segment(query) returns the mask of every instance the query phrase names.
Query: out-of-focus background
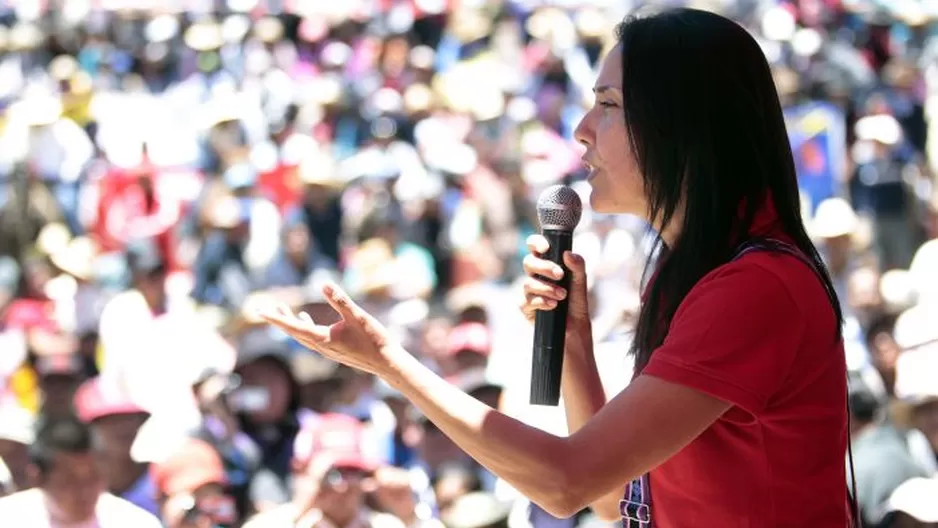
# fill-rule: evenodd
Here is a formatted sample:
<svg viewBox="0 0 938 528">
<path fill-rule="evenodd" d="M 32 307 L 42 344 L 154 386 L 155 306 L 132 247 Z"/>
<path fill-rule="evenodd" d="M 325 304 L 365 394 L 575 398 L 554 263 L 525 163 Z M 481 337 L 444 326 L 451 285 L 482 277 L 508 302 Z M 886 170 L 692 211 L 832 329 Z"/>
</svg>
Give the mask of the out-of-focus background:
<svg viewBox="0 0 938 528">
<path fill-rule="evenodd" d="M 332 448 L 373 473 L 360 493 L 341 493 L 357 481 L 353 471 L 328 473 L 323 526 L 341 511 L 361 511 L 365 524 L 542 527 L 598 524 L 587 512 L 569 520 L 553 519 L 473 462 L 389 387 L 310 353 L 251 318 L 252 308 L 275 300 L 308 310 L 319 321 L 333 316 L 317 294 L 325 280 L 339 281 L 425 362 L 472 394 L 533 425 L 565 434 L 562 410 L 527 406 L 532 330 L 517 310 L 525 236 L 538 230 L 533 201 L 545 186 L 568 182 L 588 196 L 572 131 L 589 105 L 598 61 L 612 41 L 614 26 L 637 2 L 605 0 L 233 0 L 223 1 L 5 0 L 0 6 L 0 489 L 8 494 L 50 481 L 30 477 L 28 450 L 39 426 L 74 413 L 94 431 L 107 489 L 161 518 L 168 527 L 202 526 L 199 515 L 214 512 L 216 526 L 236 526 L 261 511 L 257 526 L 293 526 L 272 521 L 315 475 L 310 460 Z M 803 193 L 805 221 L 829 265 L 845 311 L 858 494 L 866 521 L 886 527 L 938 521 L 938 199 L 935 183 L 938 141 L 932 118 L 938 110 L 938 3 L 924 0 L 718 0 L 693 4 L 733 17 L 757 36 L 776 75 Z M 632 370 L 626 352 L 651 238 L 642 220 L 585 212 L 574 243 L 589 265 L 597 360 L 609 395 L 626 386 Z M 67 491 L 76 473 L 52 464 Z M 346 433 L 338 447 L 322 440 Z"/>
</svg>

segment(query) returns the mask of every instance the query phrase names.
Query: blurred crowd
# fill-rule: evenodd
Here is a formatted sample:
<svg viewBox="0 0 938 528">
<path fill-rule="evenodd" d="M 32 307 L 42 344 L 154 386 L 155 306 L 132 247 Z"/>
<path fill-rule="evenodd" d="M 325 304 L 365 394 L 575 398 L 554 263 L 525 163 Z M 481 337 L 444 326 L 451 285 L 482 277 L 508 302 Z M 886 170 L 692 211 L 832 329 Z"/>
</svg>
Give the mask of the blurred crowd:
<svg viewBox="0 0 938 528">
<path fill-rule="evenodd" d="M 533 425 L 564 435 L 563 410 L 527 406 L 532 330 L 517 310 L 525 237 L 538 229 L 534 201 L 545 186 L 566 182 L 588 197 L 572 129 L 589 104 L 597 62 L 613 40 L 615 26 L 639 1 L 454 0 L 216 1 L 10 0 L 0 3 L 0 491 L 0 518 L 20 519 L 15 526 L 315 527 L 567 527 L 603 524 L 588 513 L 555 520 L 471 460 L 391 387 L 309 352 L 253 317 L 257 306 L 282 302 L 325 322 L 336 316 L 318 294 L 325 281 L 339 281 L 420 359 L 474 396 Z M 805 221 L 828 263 L 845 310 L 856 493 L 868 526 L 934 526 L 938 515 L 938 135 L 931 127 L 938 108 L 938 9 L 925 0 L 714 0 L 692 4 L 731 16 L 756 34 L 773 68 L 789 125 L 803 195 Z M 632 374 L 628 343 L 653 236 L 641 219 L 586 213 L 573 245 L 587 260 L 597 359 L 607 394 L 623 389 Z"/>
</svg>

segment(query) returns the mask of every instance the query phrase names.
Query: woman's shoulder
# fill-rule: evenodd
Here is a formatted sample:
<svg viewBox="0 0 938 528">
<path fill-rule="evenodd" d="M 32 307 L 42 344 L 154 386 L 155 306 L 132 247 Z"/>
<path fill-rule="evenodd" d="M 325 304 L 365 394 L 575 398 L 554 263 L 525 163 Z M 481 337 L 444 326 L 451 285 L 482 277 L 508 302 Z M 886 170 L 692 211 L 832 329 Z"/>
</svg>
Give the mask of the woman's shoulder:
<svg viewBox="0 0 938 528">
<path fill-rule="evenodd" d="M 772 302 L 791 303 L 804 309 L 825 308 L 830 307 L 830 301 L 818 272 L 813 266 L 812 262 L 797 249 L 776 250 L 771 248 L 758 248 L 744 252 L 729 262 L 718 267 L 703 277 L 691 292 L 699 288 L 705 288 L 709 290 L 725 290 L 726 295 L 751 297 L 760 295 L 764 302 Z"/>
</svg>

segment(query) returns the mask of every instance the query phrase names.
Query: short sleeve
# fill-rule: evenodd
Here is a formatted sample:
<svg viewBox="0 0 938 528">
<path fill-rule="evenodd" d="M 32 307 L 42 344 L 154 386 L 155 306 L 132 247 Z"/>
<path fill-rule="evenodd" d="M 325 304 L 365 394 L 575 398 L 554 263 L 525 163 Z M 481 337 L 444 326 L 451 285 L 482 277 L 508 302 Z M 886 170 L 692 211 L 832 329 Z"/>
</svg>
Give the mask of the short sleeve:
<svg viewBox="0 0 938 528">
<path fill-rule="evenodd" d="M 722 267 L 703 279 L 691 290 L 676 312 L 664 343 L 654 353 L 642 373 L 699 390 L 738 407 L 754 415 L 763 410 L 789 374 L 804 334 L 805 324 L 802 312 L 793 299 L 780 275 L 758 263 L 761 258 L 779 258 L 774 256 L 755 255 Z"/>
</svg>

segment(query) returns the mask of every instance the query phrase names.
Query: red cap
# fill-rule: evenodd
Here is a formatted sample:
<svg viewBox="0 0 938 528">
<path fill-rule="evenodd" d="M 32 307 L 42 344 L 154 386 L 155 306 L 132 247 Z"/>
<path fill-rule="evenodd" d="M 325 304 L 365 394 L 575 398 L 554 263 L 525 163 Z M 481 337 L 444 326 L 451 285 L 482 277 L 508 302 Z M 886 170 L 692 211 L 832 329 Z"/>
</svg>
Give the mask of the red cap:
<svg viewBox="0 0 938 528">
<path fill-rule="evenodd" d="M 213 484 L 227 485 L 227 479 L 221 458 L 217 451 L 209 444 L 202 440 L 191 438 L 179 449 L 163 462 L 152 464 L 150 470 L 151 477 L 158 490 L 164 495 L 171 496 L 181 493 L 192 493 L 204 485 Z"/>
<path fill-rule="evenodd" d="M 149 413 L 137 404 L 119 388 L 104 381 L 99 377 L 85 381 L 77 390 L 74 397 L 74 405 L 78 416 L 82 421 L 89 423 L 99 418 L 107 416 L 145 413 Z"/>
<path fill-rule="evenodd" d="M 360 469 L 366 471 L 373 471 L 376 466 L 375 462 L 367 457 L 363 451 L 365 427 L 355 418 L 342 414 L 328 413 L 320 416 L 313 420 L 299 432 L 294 443 L 294 466 L 305 469 L 315 457 L 326 454 L 333 458 L 333 466 L 338 467 L 344 467 Z"/>
<path fill-rule="evenodd" d="M 452 329 L 449 335 L 448 340 L 447 350 L 450 355 L 454 355 L 462 351 L 474 352 L 487 357 L 490 354 L 492 347 L 491 333 L 488 327 L 483 324 L 476 322 L 470 322 L 461 324 Z"/>
<path fill-rule="evenodd" d="M 54 317 L 54 304 L 50 301 L 27 299 L 20 299 L 12 302 L 8 308 L 4 317 L 4 322 L 8 327 L 23 330 L 28 330 L 36 328 L 52 332 L 58 331 L 59 326 Z"/>
</svg>

